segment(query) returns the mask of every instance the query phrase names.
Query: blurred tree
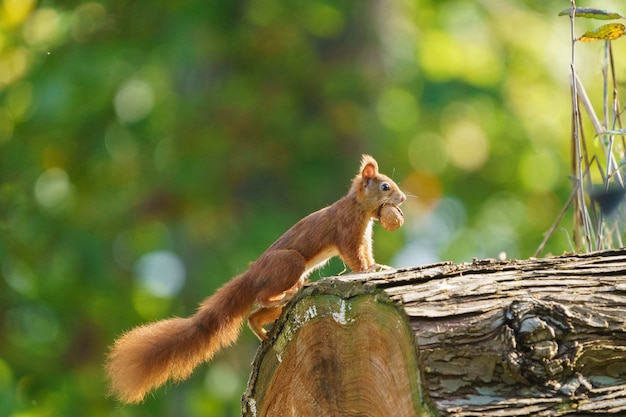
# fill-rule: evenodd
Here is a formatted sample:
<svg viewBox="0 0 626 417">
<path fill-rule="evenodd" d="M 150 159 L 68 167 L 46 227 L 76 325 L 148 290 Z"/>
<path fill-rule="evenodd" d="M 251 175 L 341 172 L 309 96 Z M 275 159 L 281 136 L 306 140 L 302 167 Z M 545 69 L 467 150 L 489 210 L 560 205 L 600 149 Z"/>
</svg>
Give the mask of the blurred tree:
<svg viewBox="0 0 626 417">
<path fill-rule="evenodd" d="M 241 342 L 195 374 L 191 381 L 172 387 L 137 407 L 121 408 L 105 398 L 101 364 L 108 344 L 123 330 L 148 320 L 193 312 L 196 303 L 241 270 L 296 220 L 342 196 L 363 152 L 370 153 L 413 196 L 405 205 L 407 220 L 402 231 L 377 233 L 376 250 L 379 262 L 412 265 L 443 259 L 459 261 L 505 253 L 510 257 L 529 257 L 561 208 L 571 189 L 566 175 L 569 155 L 568 25 L 555 14 L 568 6 L 511 0 L 443 1 L 227 1 L 65 1 L 3 0 L 0 15 L 0 274 L 0 415 L 20 416 L 73 415 L 178 415 L 182 416 L 237 415 L 256 340 L 247 331 Z M 559 253 L 569 249 L 566 232 L 552 238 L 546 250 Z M 344 267 L 336 261 L 319 275 L 338 273 Z"/>
</svg>

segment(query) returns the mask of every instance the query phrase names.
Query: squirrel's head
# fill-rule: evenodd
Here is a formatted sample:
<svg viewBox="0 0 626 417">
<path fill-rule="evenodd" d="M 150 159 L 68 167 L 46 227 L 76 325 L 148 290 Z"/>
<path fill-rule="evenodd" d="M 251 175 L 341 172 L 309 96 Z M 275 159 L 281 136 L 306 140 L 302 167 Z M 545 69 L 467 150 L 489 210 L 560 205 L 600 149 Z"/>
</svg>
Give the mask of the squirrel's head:
<svg viewBox="0 0 626 417">
<path fill-rule="evenodd" d="M 358 200 L 365 208 L 370 213 L 372 218 L 379 218 L 381 207 L 389 204 L 395 206 L 396 208 L 406 200 L 406 195 L 403 193 L 395 182 L 385 175 L 379 172 L 377 162 L 371 155 L 363 155 L 359 172 L 353 181 L 351 192 L 355 192 Z"/>
</svg>

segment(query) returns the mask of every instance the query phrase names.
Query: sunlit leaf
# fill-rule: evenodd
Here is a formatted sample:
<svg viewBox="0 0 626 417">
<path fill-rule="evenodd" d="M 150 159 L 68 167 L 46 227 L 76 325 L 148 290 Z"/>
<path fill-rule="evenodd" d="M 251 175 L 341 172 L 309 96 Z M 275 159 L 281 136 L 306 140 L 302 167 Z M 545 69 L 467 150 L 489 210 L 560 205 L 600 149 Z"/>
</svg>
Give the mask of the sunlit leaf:
<svg viewBox="0 0 626 417">
<path fill-rule="evenodd" d="M 620 23 L 611 23 L 602 26 L 594 30 L 587 32 L 581 36 L 578 40 L 582 42 L 590 42 L 598 40 L 614 40 L 626 35 L 626 26 Z"/>
<path fill-rule="evenodd" d="M 592 8 L 576 8 L 575 12 L 575 16 L 579 17 L 603 20 L 622 19 L 626 18 L 626 17 L 618 13 L 614 12 L 609 12 L 604 10 Z M 569 16 L 571 13 L 571 8 L 559 12 L 558 16 Z"/>
</svg>

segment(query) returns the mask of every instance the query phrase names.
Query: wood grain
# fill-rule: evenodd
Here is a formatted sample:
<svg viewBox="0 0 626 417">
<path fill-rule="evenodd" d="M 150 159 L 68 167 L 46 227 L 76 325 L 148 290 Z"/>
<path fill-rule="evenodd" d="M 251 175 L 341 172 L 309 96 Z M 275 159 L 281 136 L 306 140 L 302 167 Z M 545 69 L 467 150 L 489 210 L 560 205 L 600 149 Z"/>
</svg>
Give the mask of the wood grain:
<svg viewBox="0 0 626 417">
<path fill-rule="evenodd" d="M 413 335 L 403 312 L 385 296 L 379 292 L 365 291 L 354 291 L 355 285 L 338 285 L 333 286 L 309 288 L 300 295 L 273 333 L 273 337 L 255 363 L 255 370 L 244 398 L 244 416 L 387 416 L 412 417 L 420 414 L 419 384 L 415 377 L 418 373 Z"/>
</svg>

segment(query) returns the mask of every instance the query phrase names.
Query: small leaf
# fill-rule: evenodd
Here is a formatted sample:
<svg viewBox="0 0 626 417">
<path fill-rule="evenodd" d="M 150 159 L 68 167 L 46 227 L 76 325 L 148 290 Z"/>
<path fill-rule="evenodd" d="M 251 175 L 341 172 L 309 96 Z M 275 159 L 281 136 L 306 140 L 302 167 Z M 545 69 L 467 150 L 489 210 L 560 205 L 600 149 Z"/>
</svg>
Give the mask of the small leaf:
<svg viewBox="0 0 626 417">
<path fill-rule="evenodd" d="M 595 30 L 589 31 L 582 35 L 578 40 L 582 42 L 590 42 L 598 40 L 614 40 L 626 35 L 626 26 L 620 23 L 610 23 L 600 27 Z"/>
<path fill-rule="evenodd" d="M 626 17 L 618 13 L 605 11 L 605 10 L 590 8 L 576 8 L 575 13 L 575 17 L 581 17 L 595 19 L 603 20 L 622 19 L 626 18 Z M 571 13 L 571 8 L 562 11 L 557 15 L 561 16 L 569 16 Z"/>
</svg>

